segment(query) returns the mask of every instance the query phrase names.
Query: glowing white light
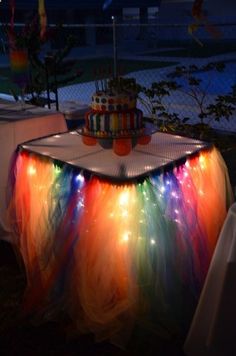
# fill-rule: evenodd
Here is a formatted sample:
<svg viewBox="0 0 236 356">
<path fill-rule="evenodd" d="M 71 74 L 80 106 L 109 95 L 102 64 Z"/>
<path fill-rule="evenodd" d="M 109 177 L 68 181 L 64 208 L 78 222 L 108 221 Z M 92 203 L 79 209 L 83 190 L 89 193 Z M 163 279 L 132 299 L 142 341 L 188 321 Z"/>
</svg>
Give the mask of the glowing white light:
<svg viewBox="0 0 236 356">
<path fill-rule="evenodd" d="M 122 192 L 120 195 L 119 200 L 120 205 L 127 205 L 128 203 L 128 201 L 129 195 L 127 191 L 126 192 Z"/>
<path fill-rule="evenodd" d="M 54 169 L 55 169 L 55 174 L 59 174 L 61 172 L 61 168 L 56 166 Z"/>
<path fill-rule="evenodd" d="M 161 186 L 160 190 L 163 194 L 165 191 L 165 187 L 163 186 Z"/>
<path fill-rule="evenodd" d="M 80 208 L 85 206 L 83 202 L 84 201 L 79 201 L 77 207 Z"/>
<path fill-rule="evenodd" d="M 59 134 L 55 135 L 52 137 L 59 138 L 61 137 L 61 135 L 57 135 Z"/>
<path fill-rule="evenodd" d="M 75 131 L 70 131 L 70 134 L 75 135 L 78 133 Z"/>
<path fill-rule="evenodd" d="M 179 210 L 176 209 L 174 210 L 176 214 L 179 214 Z"/>
<path fill-rule="evenodd" d="M 78 181 L 82 183 L 84 182 L 84 177 L 80 174 L 79 173 L 76 177 L 76 181 Z"/>
<path fill-rule="evenodd" d="M 35 167 L 31 166 L 29 166 L 28 170 L 28 174 L 31 175 L 31 176 L 36 174 L 36 170 Z"/>
<path fill-rule="evenodd" d="M 156 243 L 157 242 L 153 239 L 150 240 L 151 245 L 155 245 Z"/>
<path fill-rule="evenodd" d="M 131 234 L 130 232 L 126 232 L 123 234 L 122 241 L 124 242 L 128 242 L 129 239 Z"/>
<path fill-rule="evenodd" d="M 177 199 L 178 197 L 177 193 L 174 191 L 171 193 L 172 197 L 173 197 Z"/>
<path fill-rule="evenodd" d="M 205 170 L 204 169 L 206 168 L 206 163 L 205 158 L 206 157 L 200 156 L 199 160 L 201 169 Z"/>
<path fill-rule="evenodd" d="M 193 152 L 189 151 L 185 151 L 186 154 L 191 154 Z"/>
</svg>

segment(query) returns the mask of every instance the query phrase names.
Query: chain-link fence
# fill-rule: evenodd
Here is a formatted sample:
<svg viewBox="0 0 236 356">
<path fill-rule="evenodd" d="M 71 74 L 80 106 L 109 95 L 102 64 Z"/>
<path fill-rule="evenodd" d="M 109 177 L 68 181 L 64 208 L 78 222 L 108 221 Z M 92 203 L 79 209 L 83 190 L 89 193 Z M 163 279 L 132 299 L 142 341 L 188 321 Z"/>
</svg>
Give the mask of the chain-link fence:
<svg viewBox="0 0 236 356">
<path fill-rule="evenodd" d="M 192 121 L 198 122 L 200 110 L 209 105 L 216 103 L 217 96 L 227 94 L 232 91 L 232 86 L 236 85 L 236 23 L 201 26 L 191 35 L 187 24 L 167 24 L 163 25 L 149 23 L 145 24 L 135 23 L 119 24 L 115 22 L 108 24 L 64 25 L 52 43 L 50 48 L 46 47 L 44 51 L 56 51 L 62 49 L 71 34 L 76 39 L 76 43 L 67 58 L 76 60 L 76 68 L 78 75 L 72 82 L 64 83 L 61 87 L 60 82 L 58 91 L 59 105 L 65 101 L 77 101 L 90 104 L 91 97 L 95 89 L 95 82 L 102 86 L 102 79 L 107 79 L 115 75 L 127 76 L 135 79 L 142 87 L 151 88 L 153 82 L 167 81 L 167 93 L 161 99 L 166 111 L 170 113 L 176 113 L 181 118 L 189 117 Z M 141 94 L 141 98 L 138 102 L 138 106 L 144 111 L 145 116 L 151 116 L 154 111 L 152 98 Z M 213 121 L 211 125 L 221 129 L 236 131 L 236 120 L 234 112 L 229 121 L 223 118 L 219 122 Z M 168 85 L 169 81 L 174 81 L 181 87 L 173 91 Z M 181 75 L 169 75 L 175 71 L 176 67 L 182 67 Z M 195 84 L 189 82 L 189 78 L 196 78 Z M 213 65 L 218 62 L 223 63 L 225 67 Z"/>
</svg>

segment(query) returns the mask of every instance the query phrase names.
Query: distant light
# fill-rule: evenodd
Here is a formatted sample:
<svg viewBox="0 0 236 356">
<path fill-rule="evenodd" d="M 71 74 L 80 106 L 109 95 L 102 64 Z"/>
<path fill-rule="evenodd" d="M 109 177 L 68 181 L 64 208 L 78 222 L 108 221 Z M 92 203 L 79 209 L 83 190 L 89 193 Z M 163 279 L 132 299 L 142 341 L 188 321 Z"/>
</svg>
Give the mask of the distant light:
<svg viewBox="0 0 236 356">
<path fill-rule="evenodd" d="M 111 16 L 111 19 L 114 20 L 114 16 Z"/>
</svg>

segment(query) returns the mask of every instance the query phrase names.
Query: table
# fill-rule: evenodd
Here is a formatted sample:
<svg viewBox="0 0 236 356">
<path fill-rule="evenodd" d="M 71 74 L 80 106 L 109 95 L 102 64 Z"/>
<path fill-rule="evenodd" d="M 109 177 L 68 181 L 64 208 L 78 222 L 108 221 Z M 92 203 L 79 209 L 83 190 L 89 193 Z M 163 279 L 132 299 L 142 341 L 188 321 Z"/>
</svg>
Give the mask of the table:
<svg viewBox="0 0 236 356">
<path fill-rule="evenodd" d="M 211 262 L 207 276 L 193 320 L 185 344 L 185 350 L 187 355 L 215 356 L 236 355 L 236 350 L 235 332 L 236 328 L 236 309 L 235 307 L 236 293 L 236 203 L 234 203 L 229 210 L 218 240 Z"/>
<path fill-rule="evenodd" d="M 116 156 L 111 150 L 102 149 L 99 145 L 89 147 L 84 145 L 78 132 L 73 131 L 36 140 L 20 145 L 12 173 L 12 190 L 9 214 L 15 234 L 14 245 L 23 258 L 27 276 L 27 290 L 25 296 L 24 309 L 26 313 L 35 312 L 48 315 L 57 310 L 66 310 L 80 331 L 94 332 L 97 340 L 108 339 L 122 346 L 136 324 L 167 337 L 186 334 L 203 284 L 219 233 L 227 213 L 228 206 L 232 203 L 232 195 L 226 166 L 219 152 L 213 147 L 201 141 L 157 132 L 152 135 L 151 143 L 145 146 L 137 145 L 130 155 L 123 157 Z"/>
<path fill-rule="evenodd" d="M 25 141 L 55 133 L 60 133 L 68 130 L 63 115 L 60 113 L 31 105 L 25 105 L 25 110 L 21 110 L 21 104 L 0 99 L 0 140 L 1 144 L 0 159 L 1 164 L 0 175 L 0 238 L 3 239 L 10 240 L 11 238 L 6 218 L 6 199 L 7 179 L 11 157 L 17 146 L 19 144 Z"/>
</svg>

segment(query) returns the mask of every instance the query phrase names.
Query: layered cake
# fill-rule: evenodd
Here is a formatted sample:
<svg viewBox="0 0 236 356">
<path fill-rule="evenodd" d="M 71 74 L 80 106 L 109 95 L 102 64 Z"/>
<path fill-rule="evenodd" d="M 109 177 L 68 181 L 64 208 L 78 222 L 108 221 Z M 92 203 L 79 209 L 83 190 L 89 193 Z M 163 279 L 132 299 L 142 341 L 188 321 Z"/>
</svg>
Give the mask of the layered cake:
<svg viewBox="0 0 236 356">
<path fill-rule="evenodd" d="M 145 129 L 143 121 L 143 114 L 141 110 L 137 109 L 136 105 L 137 99 L 137 95 L 129 79 L 119 79 L 108 83 L 103 90 L 98 90 L 92 95 L 91 110 L 85 114 L 85 126 L 83 129 L 83 142 L 88 145 L 94 145 L 97 141 L 104 148 L 112 148 L 116 154 L 125 155 L 129 153 L 132 148 L 138 143 L 143 144 L 147 144 L 150 140 L 150 136 L 145 135 Z"/>
</svg>

